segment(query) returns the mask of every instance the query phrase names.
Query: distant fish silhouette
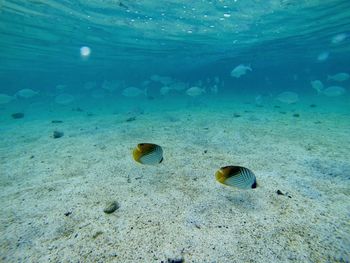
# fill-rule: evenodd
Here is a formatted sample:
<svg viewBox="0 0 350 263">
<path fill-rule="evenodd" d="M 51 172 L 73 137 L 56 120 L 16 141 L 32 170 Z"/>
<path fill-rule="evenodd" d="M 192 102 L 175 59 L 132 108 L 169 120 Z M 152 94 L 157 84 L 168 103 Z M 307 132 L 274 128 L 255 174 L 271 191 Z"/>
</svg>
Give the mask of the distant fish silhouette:
<svg viewBox="0 0 350 263">
<path fill-rule="evenodd" d="M 241 76 L 246 74 L 248 70 L 249 71 L 253 71 L 252 70 L 251 66 L 248 66 L 241 64 L 237 66 L 231 71 L 231 77 L 240 78 Z"/>
<path fill-rule="evenodd" d="M 334 75 L 328 75 L 328 80 L 332 80 L 340 82 L 345 81 L 349 79 L 350 75 L 347 73 L 341 72 L 343 73 L 338 73 Z"/>
<path fill-rule="evenodd" d="M 30 98 L 35 96 L 39 94 L 40 93 L 31 89 L 22 89 L 18 91 L 15 95 L 17 97 L 26 98 Z"/>
<path fill-rule="evenodd" d="M 324 87 L 323 83 L 319 80 L 313 80 L 315 81 L 311 81 L 310 83 L 313 89 L 315 89 L 318 93 L 319 94 L 321 93 L 324 88 Z"/>
<path fill-rule="evenodd" d="M 186 94 L 192 97 L 194 97 L 199 96 L 206 92 L 204 88 L 200 88 L 195 86 L 193 87 L 192 87 L 186 90 Z"/>
<path fill-rule="evenodd" d="M 343 87 L 337 86 L 332 86 L 330 87 L 329 87 L 323 90 L 322 93 L 323 94 L 326 96 L 331 97 L 335 97 L 340 96 L 346 93 L 346 91 Z"/>
<path fill-rule="evenodd" d="M 279 101 L 288 104 L 292 104 L 298 102 L 299 98 L 297 93 L 288 91 L 287 91 L 279 94 L 276 98 Z"/>
</svg>

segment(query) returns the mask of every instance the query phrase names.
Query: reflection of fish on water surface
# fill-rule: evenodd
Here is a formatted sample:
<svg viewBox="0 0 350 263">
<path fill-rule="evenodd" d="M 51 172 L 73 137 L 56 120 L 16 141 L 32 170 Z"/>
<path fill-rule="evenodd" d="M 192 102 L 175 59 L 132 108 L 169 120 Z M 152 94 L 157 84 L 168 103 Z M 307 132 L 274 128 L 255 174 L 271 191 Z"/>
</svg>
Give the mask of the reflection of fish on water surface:
<svg viewBox="0 0 350 263">
<path fill-rule="evenodd" d="M 142 164 L 151 165 L 155 165 L 161 163 L 163 160 L 163 152 L 162 147 L 156 144 L 148 143 L 141 143 L 137 145 L 133 151 L 133 157 L 135 161 L 140 163 Z"/>
</svg>

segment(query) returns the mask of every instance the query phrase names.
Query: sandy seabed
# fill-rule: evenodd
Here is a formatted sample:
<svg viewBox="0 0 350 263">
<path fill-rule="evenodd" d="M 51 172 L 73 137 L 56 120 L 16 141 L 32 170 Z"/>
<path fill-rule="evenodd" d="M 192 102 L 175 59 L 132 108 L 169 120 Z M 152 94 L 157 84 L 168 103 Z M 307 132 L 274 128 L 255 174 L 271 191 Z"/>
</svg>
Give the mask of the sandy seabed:
<svg viewBox="0 0 350 263">
<path fill-rule="evenodd" d="M 4 113 L 1 120 L 0 163 L 0 262 L 246 262 L 350 262 L 350 122 L 348 113 L 328 113 L 318 107 L 310 108 L 306 105 L 297 109 L 298 117 L 293 105 L 277 108 L 234 103 L 233 106 L 210 108 L 205 107 L 138 114 L 134 120 L 124 113 L 98 112 L 94 114 L 78 111 L 60 115 L 54 111 L 48 116 L 33 118 L 34 108 L 22 119 L 14 120 Z M 227 165 L 240 165 L 250 168 L 256 175 L 259 188 L 243 191 L 222 186 L 214 180 L 215 170 Z M 133 148 L 139 142 L 150 142 L 162 145 L 164 152 L 164 162 L 157 166 L 145 166 L 135 163 L 130 155 Z M 102 212 L 108 202 L 115 200 L 121 205 L 112 215 Z M 64 131 L 64 137 L 55 139 L 51 136 L 54 130 Z M 63 123 L 51 123 L 60 119 Z M 277 189 L 285 195 L 277 195 Z"/>
</svg>

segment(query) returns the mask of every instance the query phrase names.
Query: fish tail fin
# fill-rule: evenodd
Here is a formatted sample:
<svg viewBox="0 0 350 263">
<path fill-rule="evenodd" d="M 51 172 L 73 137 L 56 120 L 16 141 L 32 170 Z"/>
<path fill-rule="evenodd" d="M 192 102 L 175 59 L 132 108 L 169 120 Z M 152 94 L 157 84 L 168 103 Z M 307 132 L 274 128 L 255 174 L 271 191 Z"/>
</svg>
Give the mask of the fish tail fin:
<svg viewBox="0 0 350 263">
<path fill-rule="evenodd" d="M 252 71 L 251 64 L 251 63 L 247 66 L 248 70 Z"/>
</svg>

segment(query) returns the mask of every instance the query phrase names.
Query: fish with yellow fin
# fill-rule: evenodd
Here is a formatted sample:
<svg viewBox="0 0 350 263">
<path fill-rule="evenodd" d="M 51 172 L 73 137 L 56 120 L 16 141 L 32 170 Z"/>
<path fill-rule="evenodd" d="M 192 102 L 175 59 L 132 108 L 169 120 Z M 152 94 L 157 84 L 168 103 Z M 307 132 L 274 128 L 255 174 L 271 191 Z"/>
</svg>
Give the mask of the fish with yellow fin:
<svg viewBox="0 0 350 263">
<path fill-rule="evenodd" d="M 163 160 L 163 152 L 162 147 L 156 144 L 146 143 L 141 143 L 137 145 L 133 151 L 133 157 L 136 162 L 147 165 L 155 165 L 161 163 Z"/>
<path fill-rule="evenodd" d="M 216 180 L 222 184 L 240 189 L 249 189 L 256 188 L 257 186 L 256 178 L 253 172 L 247 168 L 239 166 L 225 166 L 227 167 L 222 167 L 215 173 Z"/>
</svg>

